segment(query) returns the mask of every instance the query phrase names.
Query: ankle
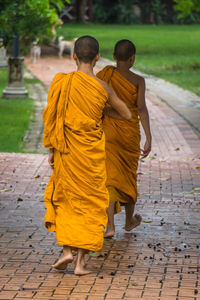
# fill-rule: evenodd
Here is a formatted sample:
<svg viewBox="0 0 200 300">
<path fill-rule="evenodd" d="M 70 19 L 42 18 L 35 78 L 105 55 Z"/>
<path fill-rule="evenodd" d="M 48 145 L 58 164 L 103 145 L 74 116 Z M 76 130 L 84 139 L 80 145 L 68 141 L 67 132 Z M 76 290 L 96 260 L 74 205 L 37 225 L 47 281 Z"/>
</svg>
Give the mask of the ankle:
<svg viewBox="0 0 200 300">
<path fill-rule="evenodd" d="M 126 219 L 125 224 L 125 226 L 130 225 L 132 220 L 132 218 L 130 219 Z"/>
<path fill-rule="evenodd" d="M 73 256 L 72 253 L 71 248 L 67 246 L 63 246 L 63 255 L 66 256 Z"/>
<path fill-rule="evenodd" d="M 115 232 L 115 226 L 113 225 L 108 224 L 106 229 L 107 233 L 108 231 L 111 232 L 109 231 L 114 232 Z"/>
</svg>

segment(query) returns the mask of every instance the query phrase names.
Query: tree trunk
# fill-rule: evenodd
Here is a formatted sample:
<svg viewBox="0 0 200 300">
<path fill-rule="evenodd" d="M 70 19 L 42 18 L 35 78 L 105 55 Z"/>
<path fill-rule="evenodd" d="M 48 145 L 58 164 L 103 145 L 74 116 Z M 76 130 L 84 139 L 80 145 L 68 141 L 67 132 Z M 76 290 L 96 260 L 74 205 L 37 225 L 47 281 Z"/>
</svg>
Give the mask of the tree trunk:
<svg viewBox="0 0 200 300">
<path fill-rule="evenodd" d="M 83 23 L 84 21 L 85 23 L 85 16 L 86 12 L 87 0 L 76 0 L 76 6 L 77 18 L 77 22 Z"/>
<path fill-rule="evenodd" d="M 93 22 L 93 15 L 92 10 L 93 4 L 93 0 L 88 0 L 88 17 L 90 22 Z"/>
</svg>

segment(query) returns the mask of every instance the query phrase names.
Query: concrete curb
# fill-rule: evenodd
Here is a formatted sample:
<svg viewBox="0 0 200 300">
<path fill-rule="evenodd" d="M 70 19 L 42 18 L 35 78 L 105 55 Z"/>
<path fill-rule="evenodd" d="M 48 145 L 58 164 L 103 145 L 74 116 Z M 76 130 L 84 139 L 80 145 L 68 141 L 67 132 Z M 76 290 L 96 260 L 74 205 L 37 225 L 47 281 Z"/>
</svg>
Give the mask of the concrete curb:
<svg viewBox="0 0 200 300">
<path fill-rule="evenodd" d="M 46 106 L 47 100 L 46 102 L 48 90 L 47 89 L 42 82 L 40 83 L 29 84 L 29 88 L 31 92 L 31 96 L 34 100 L 34 113 L 33 120 L 30 122 L 29 127 L 24 137 L 24 141 L 26 142 L 26 145 L 24 150 L 27 152 L 34 153 L 47 153 L 47 150 L 44 148 L 42 140 L 43 134 L 44 125 L 43 124 L 42 115 L 43 111 Z M 28 78 L 36 78 L 31 72 L 30 70 L 26 68 L 25 71 L 25 77 Z"/>
</svg>

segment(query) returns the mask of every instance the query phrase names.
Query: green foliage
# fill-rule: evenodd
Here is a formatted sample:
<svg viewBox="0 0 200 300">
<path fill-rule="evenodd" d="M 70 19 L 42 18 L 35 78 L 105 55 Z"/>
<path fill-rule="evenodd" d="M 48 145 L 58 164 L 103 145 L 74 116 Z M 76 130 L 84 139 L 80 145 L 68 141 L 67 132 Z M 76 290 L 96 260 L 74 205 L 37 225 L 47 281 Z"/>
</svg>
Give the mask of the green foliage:
<svg viewBox="0 0 200 300">
<path fill-rule="evenodd" d="M 1 131 L 0 140 L 0 152 L 23 152 L 23 148 L 24 144 L 23 139 L 25 133 L 29 126 L 30 119 L 33 111 L 33 101 L 31 98 L 25 99 L 2 99 L 1 94 L 7 83 L 8 71 L 7 69 L 0 69 L 0 133 Z M 26 79 L 25 82 L 26 84 Z"/>
<path fill-rule="evenodd" d="M 151 24 L 155 24 L 172 23 L 179 24 L 200 23 L 200 17 L 198 13 L 200 5 L 200 0 L 175 0 L 176 4 L 175 6 L 173 0 L 125 0 L 127 1 L 121 0 L 93 0 L 93 17 L 95 22 L 101 23 L 105 23 L 130 24 L 138 24 L 142 23 Z M 137 5 L 141 11 L 141 16 L 136 16 L 134 13 L 133 5 Z M 179 15 L 182 19 L 176 17 Z"/>
<path fill-rule="evenodd" d="M 127 1 L 119 0 L 112 0 L 108 1 L 104 0 L 96 0 L 95 2 L 94 0 L 93 11 L 93 17 L 95 21 L 95 22 L 106 23 L 119 23 L 127 24 L 140 23 L 139 19 L 135 16 L 134 17 L 133 8 L 133 4 L 137 3 L 137 1 L 135 0 L 125 0 Z"/>
<path fill-rule="evenodd" d="M 104 7 L 100 4 L 99 3 L 95 3 L 93 6 L 93 18 L 95 22 L 104 23 L 106 23 L 107 19 L 107 12 Z"/>
<path fill-rule="evenodd" d="M 108 1 L 106 0 L 95 0 L 93 6 L 93 17 L 95 22 L 106 23 L 111 22 L 109 23 L 114 23 L 115 21 L 115 9 L 116 3 L 119 1 L 113 0 Z"/>
<path fill-rule="evenodd" d="M 169 19 L 169 17 L 167 13 L 166 4 L 161 0 L 153 0 L 149 1 L 145 0 L 146 1 L 143 1 L 139 4 L 141 9 L 142 15 L 142 23 L 161 24 L 165 22 L 170 22 Z"/>
<path fill-rule="evenodd" d="M 125 0 L 127 1 L 119 0 L 112 1 L 99 0 L 95 0 L 93 7 L 93 17 L 96 22 L 106 23 L 129 24 L 152 23 L 159 24 L 163 23 L 163 19 L 167 19 L 168 15 L 167 13 L 166 6 L 163 0 L 145 0 L 141 1 L 137 0 Z M 141 12 L 141 16 L 136 16 L 134 13 L 134 5 L 136 5 L 140 8 Z"/>
<path fill-rule="evenodd" d="M 23 48 L 27 46 L 37 38 L 35 37 L 42 39 L 47 38 L 51 38 L 52 34 L 51 30 L 51 26 L 58 23 L 58 18 L 57 11 L 60 11 L 64 6 L 64 2 L 69 2 L 69 0 L 1 0 L 0 29 L 0 37 L 3 38 L 5 45 L 9 44 L 18 33 L 20 34 L 20 38 Z"/>
<path fill-rule="evenodd" d="M 151 0 L 151 5 L 152 9 L 151 9 L 154 15 L 156 25 L 157 24 L 161 24 L 163 23 L 162 18 L 165 14 L 166 16 L 165 4 L 163 4 L 161 0 L 153 0 L 152 2 Z"/>
<path fill-rule="evenodd" d="M 123 24 L 129 24 L 140 23 L 139 19 L 134 15 L 133 10 L 133 6 L 134 2 L 131 0 L 122 1 L 124 0 L 118 0 L 116 3 L 115 7 L 113 8 L 116 16 L 116 23 Z"/>
<path fill-rule="evenodd" d="M 179 18 L 183 18 L 187 16 L 194 15 L 192 14 L 196 12 L 199 13 L 200 11 L 200 0 L 175 0 L 173 1 L 177 4 L 174 7 L 175 10 L 179 12 L 178 17 Z"/>
</svg>

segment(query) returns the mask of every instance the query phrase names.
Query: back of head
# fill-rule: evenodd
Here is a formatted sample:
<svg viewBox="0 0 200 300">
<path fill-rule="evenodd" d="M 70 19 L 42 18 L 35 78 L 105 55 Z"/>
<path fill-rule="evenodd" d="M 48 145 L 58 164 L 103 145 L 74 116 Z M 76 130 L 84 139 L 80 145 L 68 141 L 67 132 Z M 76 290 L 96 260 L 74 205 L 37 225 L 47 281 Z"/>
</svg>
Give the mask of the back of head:
<svg viewBox="0 0 200 300">
<path fill-rule="evenodd" d="M 118 61 L 127 61 L 131 56 L 135 55 L 136 51 L 136 47 L 135 46 L 131 41 L 125 39 L 117 42 L 114 49 L 114 55 Z"/>
<path fill-rule="evenodd" d="M 83 36 L 77 39 L 74 46 L 74 51 L 78 58 L 80 62 L 87 63 L 91 63 L 99 52 L 99 46 L 98 41 L 94 38 L 90 36 L 86 35 L 87 36 Z"/>
</svg>

